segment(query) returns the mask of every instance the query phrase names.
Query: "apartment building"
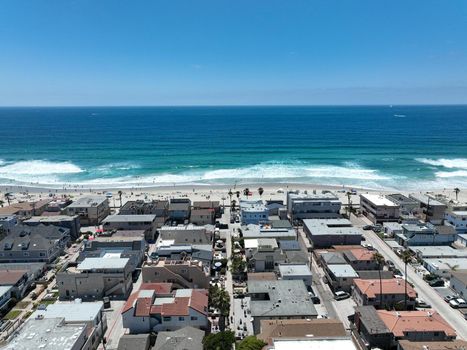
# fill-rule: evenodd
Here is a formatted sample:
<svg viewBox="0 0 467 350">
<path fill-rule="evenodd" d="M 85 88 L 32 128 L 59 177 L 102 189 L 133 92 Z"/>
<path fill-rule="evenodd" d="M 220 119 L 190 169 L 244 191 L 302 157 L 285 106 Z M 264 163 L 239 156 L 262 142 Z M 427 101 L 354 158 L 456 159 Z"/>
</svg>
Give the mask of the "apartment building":
<svg viewBox="0 0 467 350">
<path fill-rule="evenodd" d="M 49 225 L 58 227 L 62 227 L 66 228 L 70 230 L 70 235 L 72 240 L 76 240 L 80 235 L 80 220 L 78 215 L 71 216 L 63 215 L 54 215 L 50 216 L 34 216 L 26 220 L 22 223 L 29 226 L 36 226 L 41 224 L 47 226 Z"/>
<path fill-rule="evenodd" d="M 312 243 L 314 248 L 326 248 L 335 245 L 360 245 L 362 237 L 362 232 L 357 228 L 353 227 L 352 223 L 347 219 L 305 219 L 303 222 L 303 230 Z"/>
<path fill-rule="evenodd" d="M 262 200 L 240 200 L 239 207 L 240 205 L 240 211 L 241 221 L 242 225 L 255 224 L 266 223 L 269 219 L 269 210 L 264 204 Z"/>
<path fill-rule="evenodd" d="M 341 217 L 340 212 L 342 203 L 335 194 L 328 192 L 317 193 L 315 192 L 311 194 L 305 193 L 301 193 L 287 192 L 287 214 L 291 220 L 316 219 L 336 219 Z"/>
<path fill-rule="evenodd" d="M 144 231 L 145 235 L 145 239 L 148 241 L 154 241 L 156 234 L 157 228 L 156 215 L 150 214 L 126 215 L 110 215 L 102 220 L 103 229 L 106 231 L 121 230 L 125 231 L 130 230 L 140 230 Z"/>
<path fill-rule="evenodd" d="M 71 216 L 78 215 L 80 220 L 80 224 L 83 226 L 99 225 L 105 217 L 106 218 L 110 213 L 110 209 L 109 204 L 107 197 L 103 196 L 83 196 L 85 197 L 78 198 L 65 208 L 66 214 Z"/>
<path fill-rule="evenodd" d="M 385 222 L 398 221 L 400 216 L 400 205 L 395 203 L 385 196 L 373 194 L 360 194 L 360 208 L 363 214 L 369 218 L 373 223 L 381 223 Z"/>
</svg>

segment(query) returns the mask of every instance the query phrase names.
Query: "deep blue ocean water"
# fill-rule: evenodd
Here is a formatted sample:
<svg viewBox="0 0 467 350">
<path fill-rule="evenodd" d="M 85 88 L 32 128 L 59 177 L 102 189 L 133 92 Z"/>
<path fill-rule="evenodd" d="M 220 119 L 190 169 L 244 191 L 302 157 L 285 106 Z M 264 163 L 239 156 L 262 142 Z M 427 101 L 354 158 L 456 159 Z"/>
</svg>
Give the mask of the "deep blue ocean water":
<svg viewBox="0 0 467 350">
<path fill-rule="evenodd" d="M 341 184 L 379 188 L 385 187 L 398 189 L 467 187 L 467 106 L 380 106 L 330 107 L 94 107 L 72 108 L 0 108 L 0 184 L 46 185 L 59 187 L 72 183 L 96 187 L 122 187 L 185 184 L 218 184 L 283 182 Z"/>
</svg>

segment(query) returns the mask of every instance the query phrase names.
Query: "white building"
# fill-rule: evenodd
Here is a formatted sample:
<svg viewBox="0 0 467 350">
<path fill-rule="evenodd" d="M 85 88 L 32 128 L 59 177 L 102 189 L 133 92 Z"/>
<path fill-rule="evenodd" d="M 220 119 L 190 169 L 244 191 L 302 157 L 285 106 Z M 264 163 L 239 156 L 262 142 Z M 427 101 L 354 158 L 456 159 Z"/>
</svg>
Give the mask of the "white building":
<svg viewBox="0 0 467 350">
<path fill-rule="evenodd" d="M 380 195 L 372 194 L 360 194 L 360 206 L 362 213 L 370 219 L 374 224 L 379 223 L 391 221 L 398 221 L 400 214 L 400 206 L 384 196 Z"/>
<path fill-rule="evenodd" d="M 467 233 L 467 211 L 463 210 L 465 211 L 450 211 L 445 213 L 445 220 L 452 225 L 453 225 L 458 233 Z"/>
<path fill-rule="evenodd" d="M 279 264 L 279 271 L 280 275 L 283 280 L 303 280 L 306 286 L 312 286 L 312 273 L 308 265 L 304 264 Z"/>
<path fill-rule="evenodd" d="M 105 217 L 107 217 L 110 213 L 110 209 L 107 197 L 103 196 L 86 196 L 77 199 L 65 208 L 67 215 L 77 215 L 80 217 L 80 221 L 81 225 L 99 225 Z"/>
<path fill-rule="evenodd" d="M 423 262 L 424 267 L 431 273 L 448 279 L 451 277 L 453 270 L 467 270 L 467 258 L 434 258 L 432 259 L 425 259 Z"/>
<path fill-rule="evenodd" d="M 287 209 L 288 215 L 292 220 L 315 219 L 321 219 L 340 218 L 341 202 L 336 195 L 330 192 L 314 193 L 313 194 L 288 192 L 287 195 Z"/>
<path fill-rule="evenodd" d="M 252 201 L 254 200 L 240 200 L 240 204 L 241 222 L 243 225 L 252 224 L 257 224 L 268 221 L 269 217 L 269 211 L 265 204 L 264 204 L 262 200 Z"/>
</svg>

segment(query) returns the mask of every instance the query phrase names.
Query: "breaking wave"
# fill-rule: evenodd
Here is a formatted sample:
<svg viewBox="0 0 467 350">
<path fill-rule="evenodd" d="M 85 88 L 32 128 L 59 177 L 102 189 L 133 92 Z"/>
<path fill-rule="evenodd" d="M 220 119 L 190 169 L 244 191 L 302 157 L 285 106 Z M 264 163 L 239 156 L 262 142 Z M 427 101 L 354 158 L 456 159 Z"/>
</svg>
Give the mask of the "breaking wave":
<svg viewBox="0 0 467 350">
<path fill-rule="evenodd" d="M 467 159 L 465 158 L 448 159 L 444 158 L 437 159 L 423 158 L 416 158 L 415 160 L 419 162 L 437 167 L 442 167 L 450 169 L 467 169 Z"/>
</svg>

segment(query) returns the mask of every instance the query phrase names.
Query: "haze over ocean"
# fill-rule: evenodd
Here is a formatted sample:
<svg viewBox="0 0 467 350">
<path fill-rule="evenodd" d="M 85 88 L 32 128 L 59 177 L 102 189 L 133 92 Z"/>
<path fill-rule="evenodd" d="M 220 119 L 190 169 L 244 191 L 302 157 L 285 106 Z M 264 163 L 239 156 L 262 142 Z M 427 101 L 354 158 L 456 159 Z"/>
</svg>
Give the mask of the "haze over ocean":
<svg viewBox="0 0 467 350">
<path fill-rule="evenodd" d="M 358 106 L 266 107 L 132 107 L 0 108 L 0 184 L 46 185 L 53 188 L 72 183 L 95 188 L 194 184 L 218 184 L 287 182 L 361 186 L 375 188 L 411 189 L 467 187 L 467 106 Z"/>
</svg>

